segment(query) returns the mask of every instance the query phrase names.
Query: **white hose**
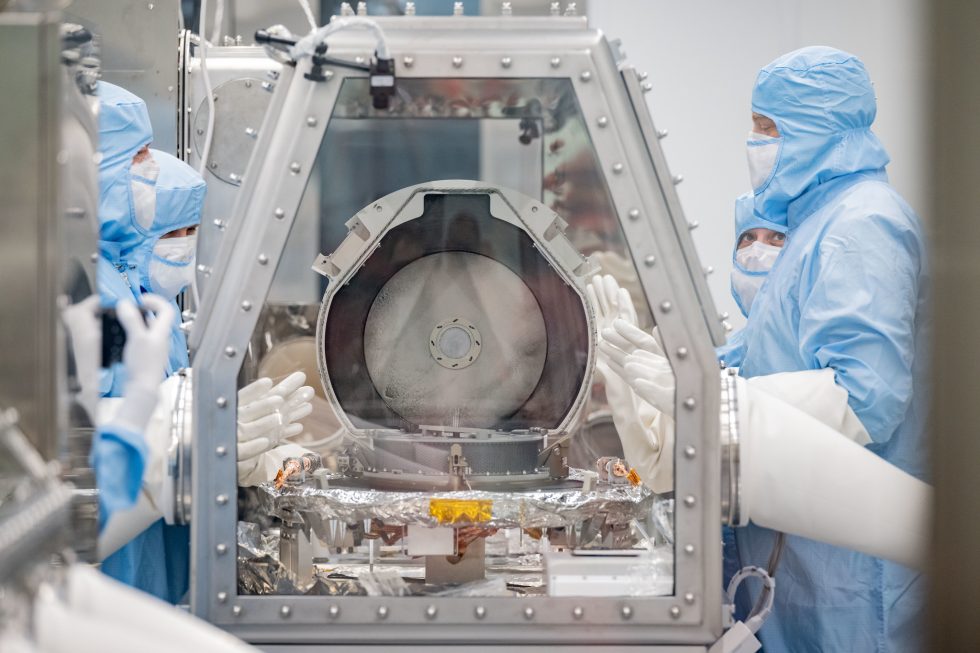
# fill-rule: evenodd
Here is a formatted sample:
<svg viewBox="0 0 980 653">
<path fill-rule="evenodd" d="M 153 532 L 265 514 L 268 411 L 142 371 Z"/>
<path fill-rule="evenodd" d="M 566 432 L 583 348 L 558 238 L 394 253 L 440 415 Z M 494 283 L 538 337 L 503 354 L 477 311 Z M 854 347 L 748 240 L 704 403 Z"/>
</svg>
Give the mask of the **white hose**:
<svg viewBox="0 0 980 653">
<path fill-rule="evenodd" d="M 308 0 L 297 0 L 303 10 L 312 31 L 317 29 L 317 23 L 311 8 Z"/>
<path fill-rule="evenodd" d="M 214 25 L 210 39 L 211 43 L 219 43 L 219 38 L 220 38 L 223 19 L 224 5 L 224 0 L 216 0 L 216 4 Z M 202 38 L 205 32 L 202 28 L 201 32 Z M 203 19 L 203 10 L 202 12 L 202 21 Z"/>
<path fill-rule="evenodd" d="M 323 43 L 328 35 L 346 29 L 365 29 L 373 32 L 377 42 L 376 51 L 379 59 L 391 59 L 385 35 L 379 24 L 372 19 L 358 16 L 351 16 L 333 20 L 325 26 L 320 27 L 298 41 L 295 45 L 290 48 L 289 53 L 293 60 L 298 60 L 313 54 L 318 46 Z"/>
</svg>

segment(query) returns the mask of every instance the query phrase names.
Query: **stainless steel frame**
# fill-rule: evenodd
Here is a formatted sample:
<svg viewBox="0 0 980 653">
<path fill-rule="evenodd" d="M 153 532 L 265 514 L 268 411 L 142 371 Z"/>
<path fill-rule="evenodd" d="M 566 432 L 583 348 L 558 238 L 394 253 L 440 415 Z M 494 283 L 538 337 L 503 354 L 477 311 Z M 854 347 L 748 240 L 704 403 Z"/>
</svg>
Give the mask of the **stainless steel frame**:
<svg viewBox="0 0 980 653">
<path fill-rule="evenodd" d="M 700 650 L 720 637 L 726 620 L 721 598 L 719 407 L 719 375 L 713 345 L 722 336 L 659 144 L 636 93 L 639 81 L 633 69 L 617 60 L 603 35 L 578 18 L 405 18 L 379 19 L 386 31 L 400 77 L 555 77 L 571 79 L 618 214 L 677 378 L 676 541 L 675 595 L 671 597 L 586 600 L 570 598 L 499 599 L 347 598 L 236 595 L 235 529 L 237 516 L 234 453 L 236 378 L 343 80 L 365 74 L 329 65 L 329 80 L 318 83 L 303 79 L 311 66 L 309 59 L 283 69 L 223 238 L 190 343 L 195 353 L 193 515 L 191 604 L 193 612 L 249 641 L 301 651 L 309 647 L 363 645 L 366 651 L 396 644 L 410 651 L 433 645 L 466 644 L 472 650 L 492 650 L 498 645 L 550 646 L 600 643 L 610 651 L 626 645 L 675 645 L 661 650 Z M 331 55 L 350 59 L 372 56 L 373 44 L 363 35 L 341 33 L 331 40 Z"/>
</svg>

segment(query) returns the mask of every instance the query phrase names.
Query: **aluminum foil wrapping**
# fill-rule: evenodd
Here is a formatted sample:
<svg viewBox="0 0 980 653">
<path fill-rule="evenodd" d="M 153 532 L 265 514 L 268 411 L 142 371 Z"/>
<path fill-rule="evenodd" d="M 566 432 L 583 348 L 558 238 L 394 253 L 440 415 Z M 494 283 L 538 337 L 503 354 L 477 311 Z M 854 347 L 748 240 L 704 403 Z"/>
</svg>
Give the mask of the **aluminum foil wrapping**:
<svg viewBox="0 0 980 653">
<path fill-rule="evenodd" d="M 258 490 L 260 509 L 290 522 L 298 515 L 317 531 L 325 521 L 334 520 L 349 524 L 371 519 L 394 525 L 416 524 L 430 527 L 445 526 L 479 526 L 497 528 L 555 528 L 571 526 L 598 517 L 606 524 L 628 524 L 634 520 L 648 518 L 653 507 L 655 495 L 643 486 L 617 485 L 601 485 L 588 493 L 576 488 L 542 489 L 505 492 L 479 491 L 436 492 L 397 492 L 355 488 L 332 487 L 288 486 L 279 491 L 269 484 L 263 484 Z M 450 520 L 432 507 L 440 502 L 455 502 L 464 506 L 460 513 Z M 465 503 L 488 508 L 473 519 L 467 517 Z"/>
</svg>

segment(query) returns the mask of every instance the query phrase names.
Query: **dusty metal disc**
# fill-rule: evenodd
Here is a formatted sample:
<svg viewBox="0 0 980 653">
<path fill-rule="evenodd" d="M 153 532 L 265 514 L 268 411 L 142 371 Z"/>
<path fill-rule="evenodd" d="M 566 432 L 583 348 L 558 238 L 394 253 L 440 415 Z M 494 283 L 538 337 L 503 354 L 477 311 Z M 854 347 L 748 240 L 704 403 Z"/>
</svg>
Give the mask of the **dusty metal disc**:
<svg viewBox="0 0 980 653">
<path fill-rule="evenodd" d="M 547 330 L 538 302 L 520 277 L 501 263 L 482 255 L 465 252 L 444 252 L 423 257 L 402 268 L 387 282 L 375 298 L 366 321 L 364 333 L 365 359 L 371 380 L 386 403 L 396 412 L 414 424 L 457 425 L 488 427 L 519 409 L 530 397 L 541 377 L 547 352 Z M 467 365 L 449 369 L 436 359 L 441 344 L 434 341 L 433 330 L 454 320 L 465 322 L 467 339 L 462 346 L 443 346 L 458 353 L 480 351 Z"/>
</svg>

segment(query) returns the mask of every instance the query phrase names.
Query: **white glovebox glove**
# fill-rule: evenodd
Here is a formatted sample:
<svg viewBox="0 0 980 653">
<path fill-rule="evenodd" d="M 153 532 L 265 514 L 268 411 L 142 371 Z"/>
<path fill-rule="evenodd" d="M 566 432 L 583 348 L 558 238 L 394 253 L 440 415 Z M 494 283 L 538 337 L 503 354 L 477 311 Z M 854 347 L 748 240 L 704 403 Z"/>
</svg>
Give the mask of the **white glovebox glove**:
<svg viewBox="0 0 980 653">
<path fill-rule="evenodd" d="M 282 468 L 283 462 L 288 458 L 301 458 L 304 454 L 313 453 L 311 450 L 294 443 L 288 442 L 263 453 L 250 460 L 245 473 L 239 473 L 238 484 L 243 487 L 255 486 L 274 480 L 277 474 Z"/>
<path fill-rule="evenodd" d="M 886 461 L 821 421 L 741 377 L 735 377 L 739 421 L 741 473 L 741 525 L 751 522 L 766 527 L 891 560 L 913 568 L 921 568 L 928 555 L 932 488 Z"/>
<path fill-rule="evenodd" d="M 275 386 L 270 378 L 261 378 L 241 389 L 238 394 L 238 405 L 237 454 L 239 483 L 243 485 L 242 479 L 254 478 L 256 474 L 262 475 L 259 469 L 263 462 L 261 456 L 278 446 L 281 440 L 288 439 L 302 433 L 304 427 L 297 422 L 312 413 L 313 388 L 304 385 L 306 378 L 303 372 L 295 372 Z"/>
<path fill-rule="evenodd" d="M 98 294 L 94 294 L 82 301 L 70 306 L 63 311 L 62 317 L 71 341 L 72 351 L 76 369 L 76 377 L 80 387 L 78 399 L 87 412 L 92 423 L 96 421 L 99 390 L 99 370 L 101 354 L 101 325 L 99 321 L 100 307 L 100 298 Z"/>
</svg>

